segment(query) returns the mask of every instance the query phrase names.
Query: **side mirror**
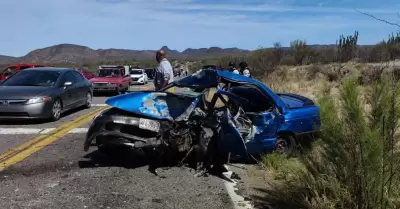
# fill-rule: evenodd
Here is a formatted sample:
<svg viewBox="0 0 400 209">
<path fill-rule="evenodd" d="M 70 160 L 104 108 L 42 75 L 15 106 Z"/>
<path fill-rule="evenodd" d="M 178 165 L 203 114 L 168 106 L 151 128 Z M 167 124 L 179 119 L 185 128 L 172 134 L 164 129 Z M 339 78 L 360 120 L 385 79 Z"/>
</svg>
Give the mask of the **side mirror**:
<svg viewBox="0 0 400 209">
<path fill-rule="evenodd" d="M 65 82 L 64 85 L 64 87 L 67 87 L 72 85 L 72 82 Z"/>
</svg>

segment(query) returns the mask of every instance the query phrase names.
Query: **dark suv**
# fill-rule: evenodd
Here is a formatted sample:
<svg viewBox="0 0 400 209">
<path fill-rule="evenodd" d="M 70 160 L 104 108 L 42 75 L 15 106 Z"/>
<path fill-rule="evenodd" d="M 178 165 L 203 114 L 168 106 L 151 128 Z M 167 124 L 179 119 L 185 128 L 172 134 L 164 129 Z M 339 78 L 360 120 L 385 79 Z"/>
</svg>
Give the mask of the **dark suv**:
<svg viewBox="0 0 400 209">
<path fill-rule="evenodd" d="M 148 79 L 154 79 L 155 73 L 155 69 L 153 68 L 147 68 L 146 67 L 145 72 L 147 75 Z"/>
</svg>

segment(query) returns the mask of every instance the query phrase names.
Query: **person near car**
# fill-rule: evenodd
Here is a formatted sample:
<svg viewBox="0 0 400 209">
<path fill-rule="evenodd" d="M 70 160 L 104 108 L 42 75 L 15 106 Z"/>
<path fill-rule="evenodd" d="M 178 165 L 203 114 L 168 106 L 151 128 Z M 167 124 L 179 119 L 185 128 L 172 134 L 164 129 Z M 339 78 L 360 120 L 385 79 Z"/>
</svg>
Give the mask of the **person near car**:
<svg viewBox="0 0 400 209">
<path fill-rule="evenodd" d="M 240 74 L 245 76 L 247 77 L 251 77 L 250 70 L 249 71 L 248 66 L 246 62 L 240 62 L 239 65 L 240 70 L 239 72 Z"/>
<path fill-rule="evenodd" d="M 164 51 L 163 50 L 159 50 L 156 54 L 156 59 L 159 64 L 158 65 L 156 69 L 154 81 L 155 89 L 157 91 L 161 89 L 170 83 L 174 81 L 174 74 L 172 66 L 168 60 L 166 59 L 166 55 Z"/>
<path fill-rule="evenodd" d="M 229 72 L 234 72 L 236 70 L 235 67 L 234 63 L 233 62 L 229 62 L 228 67 Z"/>
<path fill-rule="evenodd" d="M 251 75 L 250 72 L 248 68 L 247 68 L 243 71 L 243 75 L 247 77 L 250 77 L 251 79 Z"/>
</svg>

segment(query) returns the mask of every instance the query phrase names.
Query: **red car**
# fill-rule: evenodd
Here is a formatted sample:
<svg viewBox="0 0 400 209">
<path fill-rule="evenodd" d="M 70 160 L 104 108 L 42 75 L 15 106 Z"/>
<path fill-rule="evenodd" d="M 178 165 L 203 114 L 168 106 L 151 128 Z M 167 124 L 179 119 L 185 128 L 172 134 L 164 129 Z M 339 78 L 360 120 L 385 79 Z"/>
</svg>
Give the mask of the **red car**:
<svg viewBox="0 0 400 209">
<path fill-rule="evenodd" d="M 92 73 L 90 73 L 86 70 L 80 69 L 81 70 L 77 70 L 87 79 L 90 80 L 90 79 L 95 77 L 96 76 Z"/>
<path fill-rule="evenodd" d="M 93 86 L 93 90 L 95 93 L 100 92 L 115 92 L 116 94 L 127 93 L 132 82 L 132 78 L 128 75 L 130 74 L 125 74 L 125 72 L 124 68 L 102 68 L 101 70 L 100 68 L 94 78 L 90 79 L 91 82 Z"/>
<path fill-rule="evenodd" d="M 0 72 L 0 80 L 4 80 L 6 79 L 17 72 L 19 72 L 21 70 L 29 68 L 44 67 L 43 65 L 33 64 L 18 64 L 16 65 L 10 65 L 5 68 L 5 69 Z"/>
</svg>

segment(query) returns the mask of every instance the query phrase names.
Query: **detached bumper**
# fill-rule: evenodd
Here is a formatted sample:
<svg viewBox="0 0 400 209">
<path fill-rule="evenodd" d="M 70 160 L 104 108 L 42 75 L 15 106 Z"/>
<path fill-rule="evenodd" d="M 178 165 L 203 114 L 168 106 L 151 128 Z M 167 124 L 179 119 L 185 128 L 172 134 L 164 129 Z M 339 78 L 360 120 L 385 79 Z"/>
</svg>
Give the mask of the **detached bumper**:
<svg viewBox="0 0 400 209">
<path fill-rule="evenodd" d="M 160 144 L 160 136 L 158 132 L 156 132 L 140 128 L 139 129 L 139 124 L 140 118 L 136 117 L 125 116 L 111 115 L 100 115 L 94 119 L 87 133 L 84 145 L 84 150 L 88 152 L 89 146 L 110 145 L 128 146 L 136 148 L 141 148 L 151 146 L 156 146 Z"/>
</svg>

